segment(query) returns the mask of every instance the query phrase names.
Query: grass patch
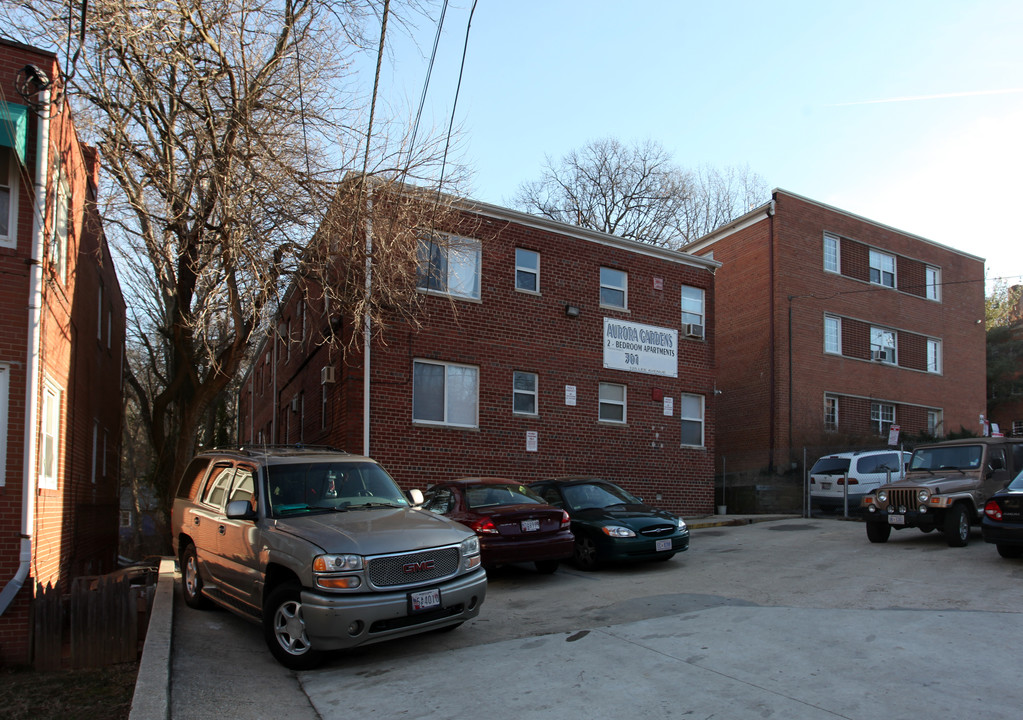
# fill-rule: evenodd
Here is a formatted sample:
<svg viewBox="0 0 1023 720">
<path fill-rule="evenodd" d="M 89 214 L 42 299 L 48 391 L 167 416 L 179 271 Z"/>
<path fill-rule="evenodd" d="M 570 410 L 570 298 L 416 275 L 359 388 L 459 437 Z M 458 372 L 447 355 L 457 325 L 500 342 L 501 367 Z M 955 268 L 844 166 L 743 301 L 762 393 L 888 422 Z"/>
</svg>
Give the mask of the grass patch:
<svg viewBox="0 0 1023 720">
<path fill-rule="evenodd" d="M 138 667 L 138 663 L 124 663 L 99 669 L 40 672 L 24 668 L 0 668 L 0 714 L 7 720 L 113 720 L 128 720 Z"/>
</svg>

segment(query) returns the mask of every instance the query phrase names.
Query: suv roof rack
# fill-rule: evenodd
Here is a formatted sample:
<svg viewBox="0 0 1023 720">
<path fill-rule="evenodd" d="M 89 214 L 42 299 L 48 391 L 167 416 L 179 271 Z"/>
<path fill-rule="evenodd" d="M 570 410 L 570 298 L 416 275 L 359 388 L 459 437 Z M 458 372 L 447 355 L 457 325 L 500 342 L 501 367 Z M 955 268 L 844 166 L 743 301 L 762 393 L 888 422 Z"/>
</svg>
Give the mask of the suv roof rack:
<svg viewBox="0 0 1023 720">
<path fill-rule="evenodd" d="M 263 455 L 274 453 L 295 452 L 299 453 L 304 452 L 328 452 L 350 454 L 346 451 L 327 445 L 314 445 L 298 443 L 294 444 L 267 444 L 231 447 L 214 447 L 202 449 L 200 453 L 235 453 L 248 456 Z"/>
</svg>

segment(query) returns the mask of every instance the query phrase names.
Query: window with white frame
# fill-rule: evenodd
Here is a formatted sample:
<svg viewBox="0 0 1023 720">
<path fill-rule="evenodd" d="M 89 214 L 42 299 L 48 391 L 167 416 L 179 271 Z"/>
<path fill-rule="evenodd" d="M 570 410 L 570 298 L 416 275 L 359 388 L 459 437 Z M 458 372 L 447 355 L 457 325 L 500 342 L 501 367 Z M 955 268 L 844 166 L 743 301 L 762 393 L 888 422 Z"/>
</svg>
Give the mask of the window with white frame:
<svg viewBox="0 0 1023 720">
<path fill-rule="evenodd" d="M 600 306 L 627 310 L 627 272 L 607 267 L 600 267 Z"/>
<path fill-rule="evenodd" d="M 513 412 L 517 414 L 538 415 L 538 377 L 535 373 L 515 371 L 513 375 Z"/>
<path fill-rule="evenodd" d="M 540 289 L 539 278 L 539 269 L 540 256 L 538 252 L 521 248 L 516 248 L 515 289 L 528 292 L 539 293 Z"/>
<path fill-rule="evenodd" d="M 417 422 L 464 427 L 478 427 L 478 416 L 479 372 L 477 367 L 443 362 L 416 360 L 413 364 L 413 421 Z"/>
<path fill-rule="evenodd" d="M 928 339 L 926 348 L 927 360 L 927 372 L 938 374 L 942 373 L 942 344 L 940 340 L 934 339 Z"/>
<path fill-rule="evenodd" d="M 5 146 L 0 146 L 0 247 L 15 248 L 17 241 L 17 199 L 18 177 L 16 155 L 12 149 Z"/>
<path fill-rule="evenodd" d="M 839 399 L 835 396 L 825 395 L 824 402 L 824 429 L 827 431 L 837 431 L 839 423 Z"/>
<path fill-rule="evenodd" d="M 840 273 L 840 242 L 838 237 L 828 234 L 824 234 L 824 270 L 828 272 Z"/>
<path fill-rule="evenodd" d="M 871 342 L 870 340 L 871 359 L 877 361 L 892 364 L 897 364 L 896 332 L 883 328 L 871 327 Z"/>
<path fill-rule="evenodd" d="M 686 446 L 703 447 L 705 442 L 704 435 L 704 397 L 700 395 L 682 394 L 679 401 L 681 424 L 681 445 Z"/>
<path fill-rule="evenodd" d="M 9 425 L 9 375 L 10 373 L 8 364 L 0 364 L 0 467 L 6 468 L 7 433 L 7 429 Z M 5 473 L 0 473 L 0 487 L 5 486 Z"/>
<path fill-rule="evenodd" d="M 422 290 L 446 294 L 461 298 L 480 299 L 480 275 L 481 253 L 479 240 L 454 236 L 434 237 L 420 239 L 418 249 L 417 287 Z"/>
<path fill-rule="evenodd" d="M 940 301 L 941 274 L 939 268 L 928 266 L 925 269 L 925 294 L 927 299 L 936 301 Z"/>
<path fill-rule="evenodd" d="M 681 318 L 683 329 L 689 324 L 701 326 L 701 328 L 705 325 L 704 296 L 704 289 L 683 285 L 681 289 Z"/>
<path fill-rule="evenodd" d="M 887 436 L 891 427 L 895 422 L 895 406 L 891 404 L 873 402 L 871 405 L 871 424 L 878 434 L 882 436 Z"/>
<path fill-rule="evenodd" d="M 43 384 L 42 401 L 42 434 L 40 448 L 41 456 L 39 485 L 40 489 L 57 489 L 58 484 L 60 427 L 60 419 L 62 392 L 47 382 Z"/>
<path fill-rule="evenodd" d="M 824 319 L 824 349 L 826 353 L 837 354 L 842 354 L 841 318 L 834 316 L 826 315 Z"/>
<path fill-rule="evenodd" d="M 92 453 L 91 476 L 92 485 L 96 483 L 97 473 L 97 468 L 99 461 L 99 450 L 98 446 L 99 442 L 99 420 L 94 420 L 92 439 Z"/>
<path fill-rule="evenodd" d="M 895 273 L 895 256 L 870 249 L 869 252 L 869 266 L 870 282 L 892 288 L 896 288 Z"/>
<path fill-rule="evenodd" d="M 1012 435 L 1015 437 L 1023 436 L 1023 420 L 1013 420 L 1012 423 Z"/>
<path fill-rule="evenodd" d="M 606 383 L 599 383 L 599 421 L 622 423 L 627 422 L 626 406 L 627 390 L 626 385 Z"/>
<path fill-rule="evenodd" d="M 51 251 L 50 258 L 55 272 L 63 282 L 66 278 L 68 243 L 68 231 L 71 194 L 66 178 L 62 178 L 58 185 L 57 200 L 55 207 L 53 234 L 51 240 Z"/>
<path fill-rule="evenodd" d="M 943 412 L 940 410 L 927 410 L 927 430 L 928 434 L 934 437 L 941 437 L 943 434 Z"/>
</svg>

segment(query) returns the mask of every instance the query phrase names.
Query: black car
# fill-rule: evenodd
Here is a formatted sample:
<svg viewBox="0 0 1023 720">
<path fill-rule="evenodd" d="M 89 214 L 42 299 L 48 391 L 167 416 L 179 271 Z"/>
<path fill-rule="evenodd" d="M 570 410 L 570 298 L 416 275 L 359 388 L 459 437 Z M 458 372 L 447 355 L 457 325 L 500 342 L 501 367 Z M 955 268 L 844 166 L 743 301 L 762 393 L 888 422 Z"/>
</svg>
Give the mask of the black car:
<svg viewBox="0 0 1023 720">
<path fill-rule="evenodd" d="M 567 510 L 571 519 L 571 529 L 575 539 L 574 561 L 581 569 L 594 569 L 604 563 L 649 560 L 668 560 L 678 552 L 687 550 L 689 545 L 689 530 L 682 519 L 666 511 L 651 507 L 613 483 L 600 479 L 588 478 L 560 478 L 535 482 L 530 485 L 548 504 Z"/>
<path fill-rule="evenodd" d="M 1023 470 L 1007 486 L 990 497 L 985 504 L 981 524 L 984 541 L 995 544 L 999 555 L 1005 558 L 1023 558 Z"/>
</svg>

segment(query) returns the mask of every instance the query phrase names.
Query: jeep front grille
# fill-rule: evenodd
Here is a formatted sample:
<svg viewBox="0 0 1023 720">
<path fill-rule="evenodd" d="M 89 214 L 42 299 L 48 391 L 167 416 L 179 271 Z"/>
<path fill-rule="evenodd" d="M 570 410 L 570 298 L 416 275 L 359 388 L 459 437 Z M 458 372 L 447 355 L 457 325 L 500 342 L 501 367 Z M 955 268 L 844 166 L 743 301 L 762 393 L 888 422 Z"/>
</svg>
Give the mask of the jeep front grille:
<svg viewBox="0 0 1023 720">
<path fill-rule="evenodd" d="M 894 508 L 904 507 L 908 510 L 916 510 L 919 505 L 918 496 L 919 489 L 890 489 L 888 492 L 888 506 Z"/>
<path fill-rule="evenodd" d="M 403 554 L 368 558 L 368 577 L 371 585 L 378 588 L 413 585 L 450 576 L 458 570 L 460 561 L 460 552 L 458 547 L 448 547 Z"/>
</svg>

